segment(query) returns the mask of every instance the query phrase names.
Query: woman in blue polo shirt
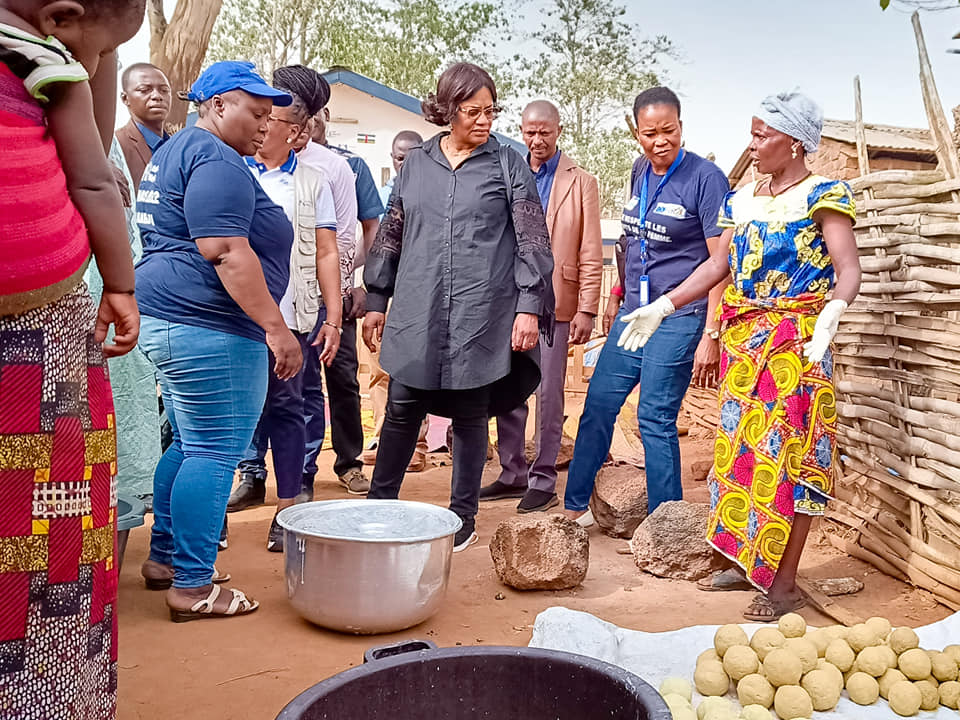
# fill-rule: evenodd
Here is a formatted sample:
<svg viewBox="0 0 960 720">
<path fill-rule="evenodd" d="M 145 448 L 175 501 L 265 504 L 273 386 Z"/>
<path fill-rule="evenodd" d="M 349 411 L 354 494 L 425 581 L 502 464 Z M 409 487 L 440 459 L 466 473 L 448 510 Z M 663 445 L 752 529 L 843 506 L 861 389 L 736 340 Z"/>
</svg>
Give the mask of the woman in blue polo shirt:
<svg viewBox="0 0 960 720">
<path fill-rule="evenodd" d="M 627 397 L 639 382 L 638 422 L 645 453 L 649 513 L 664 501 L 682 499 L 680 456 L 676 420 L 684 394 L 691 381 L 696 355 L 698 380 L 708 380 L 719 359 L 718 326 L 714 313 L 723 288 L 719 287 L 706 299 L 690 304 L 664 322 L 644 348 L 632 351 L 617 346 L 622 324 L 614 321 L 592 376 L 578 430 L 564 497 L 565 513 L 586 527 L 594 522 L 588 508 L 596 474 L 608 455 L 617 416 Z M 674 289 L 704 261 L 721 234 L 718 224 L 719 210 L 730 184 L 719 167 L 683 148 L 679 98 L 670 90 L 659 86 L 638 94 L 633 107 L 637 126 L 637 138 L 645 154 L 634 163 L 631 181 L 631 196 L 623 212 L 622 221 L 626 244 L 623 301 L 618 318 Z"/>
<path fill-rule="evenodd" d="M 145 170 L 138 196 L 138 221 L 145 251 L 137 269 L 137 298 L 142 314 L 140 347 L 158 370 L 163 398 L 173 432 L 173 441 L 158 465 L 154 480 L 154 521 L 149 559 L 142 568 L 149 588 L 171 587 L 166 598 L 172 619 L 178 622 L 220 615 L 236 615 L 254 611 L 259 605 L 236 589 L 222 593 L 213 567 L 234 469 L 250 442 L 265 401 L 268 347 L 275 358 L 274 370 L 280 379 L 294 378 L 303 362 L 300 345 L 287 326 L 277 304 L 287 287 L 293 230 L 282 209 L 269 199 L 242 159 L 262 146 L 273 105 L 289 106 L 292 97 L 267 85 L 248 62 L 219 62 L 208 68 L 192 86 L 188 99 L 200 104 L 197 124 L 178 133 L 160 148 Z"/>
</svg>

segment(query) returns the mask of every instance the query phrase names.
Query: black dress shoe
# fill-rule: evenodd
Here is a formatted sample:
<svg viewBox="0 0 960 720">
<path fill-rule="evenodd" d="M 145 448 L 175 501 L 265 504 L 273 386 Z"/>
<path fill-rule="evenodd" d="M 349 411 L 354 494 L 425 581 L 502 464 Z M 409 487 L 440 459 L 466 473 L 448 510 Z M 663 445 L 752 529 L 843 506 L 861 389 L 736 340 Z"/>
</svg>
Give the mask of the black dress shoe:
<svg viewBox="0 0 960 720">
<path fill-rule="evenodd" d="M 545 491 L 534 489 L 527 490 L 517 508 L 517 512 L 521 514 L 539 511 L 544 511 L 559 504 L 559 500 L 556 493 L 549 493 Z"/>
<path fill-rule="evenodd" d="M 278 553 L 283 552 L 284 542 L 284 531 L 277 521 L 276 515 L 274 517 L 268 532 L 267 551 Z"/>
<path fill-rule="evenodd" d="M 248 473 L 241 473 L 239 486 L 231 494 L 228 500 L 227 513 L 234 512 L 264 504 L 265 496 L 265 479 Z"/>
<path fill-rule="evenodd" d="M 302 480 L 301 489 L 295 498 L 295 504 L 299 504 L 313 501 L 314 497 L 314 476 L 308 474 L 304 474 Z"/>
<path fill-rule="evenodd" d="M 515 498 L 523 498 L 527 490 L 525 487 L 511 486 L 497 480 L 490 484 L 481 488 L 479 492 L 479 501 L 490 501 Z"/>
</svg>

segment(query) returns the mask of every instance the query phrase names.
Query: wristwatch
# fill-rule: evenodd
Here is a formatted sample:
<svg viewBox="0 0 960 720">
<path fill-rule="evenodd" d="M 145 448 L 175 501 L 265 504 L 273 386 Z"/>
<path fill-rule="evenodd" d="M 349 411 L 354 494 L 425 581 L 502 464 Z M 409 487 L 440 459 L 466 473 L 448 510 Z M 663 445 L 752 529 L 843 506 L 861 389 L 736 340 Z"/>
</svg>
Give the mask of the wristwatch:
<svg viewBox="0 0 960 720">
<path fill-rule="evenodd" d="M 703 334 L 714 340 L 718 340 L 720 336 L 720 328 L 704 328 Z"/>
</svg>

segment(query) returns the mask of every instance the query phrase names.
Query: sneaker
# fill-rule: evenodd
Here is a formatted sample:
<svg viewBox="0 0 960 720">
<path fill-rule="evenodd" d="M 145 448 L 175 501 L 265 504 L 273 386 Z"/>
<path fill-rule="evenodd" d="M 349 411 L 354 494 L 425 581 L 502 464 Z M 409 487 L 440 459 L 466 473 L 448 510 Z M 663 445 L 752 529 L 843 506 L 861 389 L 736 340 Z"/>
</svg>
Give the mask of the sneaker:
<svg viewBox="0 0 960 720">
<path fill-rule="evenodd" d="M 370 488 L 370 482 L 359 468 L 353 468 L 338 478 L 340 483 L 344 486 L 349 494 L 360 495 L 366 495 Z"/>
<path fill-rule="evenodd" d="M 283 552 L 284 546 L 284 529 L 278 524 L 276 514 L 271 523 L 268 534 L 267 547 L 267 551 L 278 553 Z"/>
<path fill-rule="evenodd" d="M 228 547 L 228 527 L 227 518 L 225 517 L 219 540 L 218 545 L 219 550 L 226 550 Z"/>
<path fill-rule="evenodd" d="M 525 494 L 517 507 L 517 512 L 521 514 L 547 510 L 559 504 L 559 500 L 556 494 L 530 488 Z"/>
<path fill-rule="evenodd" d="M 524 498 L 528 488 L 521 486 L 511 486 L 497 480 L 492 483 L 481 488 L 479 492 L 479 501 L 492 501 L 506 499 Z"/>
<path fill-rule="evenodd" d="M 153 493 L 148 493 L 150 494 L 139 495 L 135 496 L 144 504 L 145 513 L 153 513 Z"/>
<path fill-rule="evenodd" d="M 583 514 L 577 517 L 574 521 L 575 522 L 582 527 L 587 528 L 591 527 L 595 524 L 595 520 L 591 510 L 588 508 Z"/>
<path fill-rule="evenodd" d="M 453 552 L 458 553 L 477 543 L 479 539 L 478 535 L 475 531 L 475 520 L 472 518 L 462 518 L 463 524 L 461 528 L 455 535 L 454 542 Z"/>
<path fill-rule="evenodd" d="M 299 504 L 313 501 L 314 497 L 314 478 L 312 475 L 304 474 L 302 480 L 301 491 L 295 496 L 295 504 Z"/>
<path fill-rule="evenodd" d="M 239 486 L 229 496 L 227 507 L 227 512 L 235 512 L 264 504 L 265 498 L 265 479 L 251 473 L 241 473 Z"/>
</svg>

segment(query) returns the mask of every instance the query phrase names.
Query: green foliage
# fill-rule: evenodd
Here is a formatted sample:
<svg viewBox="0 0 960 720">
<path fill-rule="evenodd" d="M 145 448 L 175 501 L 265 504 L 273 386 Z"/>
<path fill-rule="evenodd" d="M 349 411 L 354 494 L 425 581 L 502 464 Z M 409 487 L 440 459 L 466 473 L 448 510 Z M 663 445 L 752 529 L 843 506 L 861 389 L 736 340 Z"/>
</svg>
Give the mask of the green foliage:
<svg viewBox="0 0 960 720">
<path fill-rule="evenodd" d="M 600 180 L 602 206 L 607 213 L 617 213 L 622 206 L 622 193 L 635 153 L 635 145 L 626 130 L 611 130 L 620 125 L 625 112 L 629 113 L 636 93 L 660 83 L 662 60 L 676 54 L 667 37 L 642 38 L 637 27 L 627 22 L 625 7 L 612 0 L 550 0 L 539 29 L 531 34 L 536 49 L 527 54 L 532 59 L 514 58 L 522 88 L 529 95 L 551 99 L 560 109 L 564 124 L 563 147 Z"/>
<path fill-rule="evenodd" d="M 300 63 L 320 69 L 336 65 L 343 66 L 412 95 L 422 97 L 435 88 L 436 78 L 443 67 L 462 57 L 481 64 L 489 63 L 490 37 L 501 24 L 502 10 L 499 0 L 395 0 L 388 4 L 364 0 L 225 0 L 212 37 L 207 61 L 242 58 L 252 60 L 267 74 L 280 65 Z"/>
<path fill-rule="evenodd" d="M 898 0 L 894 3 L 889 0 L 879 0 L 881 10 L 887 10 L 892 4 L 903 7 L 905 9 L 935 11 L 953 9 L 960 6 L 960 0 Z"/>
</svg>

